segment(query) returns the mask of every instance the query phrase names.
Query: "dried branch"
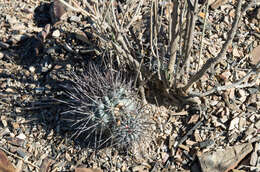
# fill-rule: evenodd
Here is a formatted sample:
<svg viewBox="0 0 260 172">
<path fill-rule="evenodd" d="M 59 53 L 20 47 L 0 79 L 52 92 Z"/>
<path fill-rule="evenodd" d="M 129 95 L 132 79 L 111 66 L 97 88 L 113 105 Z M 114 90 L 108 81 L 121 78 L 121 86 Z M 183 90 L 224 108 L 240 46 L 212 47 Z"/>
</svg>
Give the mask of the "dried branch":
<svg viewBox="0 0 260 172">
<path fill-rule="evenodd" d="M 194 3 L 194 9 L 190 9 L 189 11 L 191 14 L 191 18 L 189 26 L 188 26 L 189 28 L 187 44 L 185 48 L 184 61 L 183 66 L 181 70 L 181 74 L 185 74 L 183 73 L 189 74 L 190 62 L 190 54 L 193 43 L 194 37 L 195 24 L 197 20 L 198 6 L 198 0 L 195 0 Z M 184 78 L 185 85 L 187 82 L 187 78 Z M 186 70 L 184 73 L 184 69 L 186 66 Z"/>
<path fill-rule="evenodd" d="M 181 11 L 180 15 L 180 19 L 179 24 L 180 22 L 179 29 L 179 39 L 180 37 L 179 44 L 179 53 L 182 58 L 182 56 L 185 45 L 187 41 L 186 42 L 186 37 L 188 32 L 188 28 L 187 24 L 189 19 L 189 16 L 187 19 L 188 14 L 187 9 L 187 1 L 185 0 L 181 5 L 180 7 Z M 179 79 L 179 76 L 181 76 L 181 73 L 179 73 L 180 69 L 181 60 L 178 60 L 176 64 L 176 69 L 174 70 L 178 72 L 174 72 L 173 79 L 174 77 L 174 82 L 172 88 L 177 88 L 177 84 Z M 186 14 L 186 19 L 185 17 Z"/>
<path fill-rule="evenodd" d="M 217 91 L 223 91 L 232 88 L 242 88 L 251 87 L 255 85 L 258 78 L 259 80 L 260 76 L 260 74 L 259 76 L 260 70 L 258 68 L 260 68 L 259 62 L 258 66 L 254 69 L 251 69 L 245 76 L 238 81 L 234 83 L 227 85 L 222 86 L 218 86 L 204 93 L 202 93 L 190 92 L 190 95 L 193 96 L 202 97 L 207 96 Z M 249 78 L 249 77 L 254 74 L 258 75 L 254 78 L 254 80 L 249 83 L 242 84 L 243 82 Z"/>
<path fill-rule="evenodd" d="M 171 38 L 168 38 L 171 40 L 170 47 L 170 59 L 168 63 L 168 71 L 167 71 L 170 76 L 170 85 L 172 85 L 173 81 L 174 65 L 175 67 L 176 57 L 176 53 L 178 48 L 179 34 L 178 35 L 179 31 L 179 17 L 178 13 L 179 5 L 180 5 L 178 1 L 177 0 L 173 2 L 173 7 L 174 7 L 172 11 L 171 18 Z"/>
<path fill-rule="evenodd" d="M 134 16 L 133 17 L 126 27 L 125 30 L 128 31 L 130 27 L 133 23 L 135 21 L 136 21 L 140 13 L 141 7 L 143 3 L 143 0 L 140 0 L 135 12 Z"/>
<path fill-rule="evenodd" d="M 111 8 L 112 6 L 112 13 L 113 19 L 117 33 L 120 32 L 121 32 L 121 28 L 119 28 L 119 27 L 115 13 L 115 8 L 113 4 L 114 0 L 110 0 L 112 1 Z"/>
<path fill-rule="evenodd" d="M 73 11 L 80 12 L 84 15 L 86 16 L 90 16 L 94 18 L 92 19 L 97 19 L 95 15 L 89 13 L 85 10 L 80 7 L 74 0 L 72 0 L 73 4 L 77 7 L 74 7 L 65 1 L 63 0 L 59 0 L 60 2 L 68 8 L 72 10 Z"/>
<path fill-rule="evenodd" d="M 209 3 L 207 0 L 206 5 L 205 14 L 203 28 L 201 39 L 200 43 L 200 47 L 199 58 L 197 66 L 197 72 L 200 67 L 201 59 L 203 48 L 204 44 L 203 46 L 203 41 L 205 34 L 206 27 L 208 15 L 208 11 Z"/>
<path fill-rule="evenodd" d="M 192 76 L 187 85 L 181 88 L 185 93 L 188 89 L 189 89 L 191 85 L 199 80 L 207 71 L 210 67 L 216 64 L 219 60 L 223 58 L 229 45 L 231 44 L 236 33 L 238 26 L 239 23 L 241 18 L 241 12 L 242 0 L 239 0 L 236 12 L 235 19 L 232 25 L 232 29 L 229 31 L 227 39 L 224 44 L 221 50 L 217 56 L 218 57 L 208 59 L 207 61 L 197 73 L 193 76 Z"/>
<path fill-rule="evenodd" d="M 157 72 L 159 81 L 160 80 L 162 79 L 161 76 L 160 72 L 161 68 L 161 62 L 158 51 L 158 33 L 159 29 L 158 14 L 158 0 L 155 0 L 154 5 L 152 9 L 153 11 L 154 9 L 154 16 L 153 14 L 154 19 L 154 23 L 156 24 L 152 25 L 153 26 L 154 38 L 152 36 L 151 44 L 152 42 L 151 47 L 152 53 L 155 57 L 157 61 L 157 67 L 158 65 Z M 154 52 L 153 46 L 155 46 L 155 48 L 156 52 Z M 152 24 L 153 24 L 152 20 L 151 23 Z M 153 19 L 152 17 L 151 19 Z"/>
</svg>

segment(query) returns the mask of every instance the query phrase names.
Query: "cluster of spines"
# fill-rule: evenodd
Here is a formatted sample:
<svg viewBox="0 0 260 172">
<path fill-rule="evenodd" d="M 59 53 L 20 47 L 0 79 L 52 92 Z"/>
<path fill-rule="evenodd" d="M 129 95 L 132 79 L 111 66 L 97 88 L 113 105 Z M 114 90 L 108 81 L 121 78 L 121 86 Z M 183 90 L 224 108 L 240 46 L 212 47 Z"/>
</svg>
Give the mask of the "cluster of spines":
<svg viewBox="0 0 260 172">
<path fill-rule="evenodd" d="M 121 74 L 109 70 L 105 72 L 100 72 L 95 65 L 90 65 L 86 72 L 81 74 L 71 73 L 72 81 L 72 87 L 66 87 L 68 99 L 61 101 L 66 103 L 70 108 L 62 114 L 65 118 L 71 118 L 72 124 L 73 122 L 72 128 L 74 132 L 73 137 L 81 140 L 81 139 L 91 147 L 98 148 L 106 146 L 111 146 L 126 147 L 131 146 L 132 143 L 137 142 L 143 137 L 146 132 L 147 126 L 147 122 L 139 101 L 138 102 L 137 94 L 132 87 L 132 82 L 124 80 Z"/>
</svg>

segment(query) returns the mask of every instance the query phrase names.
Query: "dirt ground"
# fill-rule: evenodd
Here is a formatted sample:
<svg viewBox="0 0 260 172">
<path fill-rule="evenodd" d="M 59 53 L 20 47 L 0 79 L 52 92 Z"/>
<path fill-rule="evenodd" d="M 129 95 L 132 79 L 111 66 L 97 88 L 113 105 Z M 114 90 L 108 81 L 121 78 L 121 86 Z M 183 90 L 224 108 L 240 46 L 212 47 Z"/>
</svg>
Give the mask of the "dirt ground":
<svg viewBox="0 0 260 172">
<path fill-rule="evenodd" d="M 174 107 L 159 106 L 155 104 L 148 104 L 149 117 L 152 122 L 146 143 L 138 143 L 128 152 L 109 147 L 96 151 L 87 147 L 82 143 L 71 139 L 69 130 L 59 120 L 64 107 L 52 100 L 61 95 L 63 91 L 61 87 L 67 84 L 70 79 L 68 73 L 75 69 L 82 70 L 89 60 L 96 60 L 100 57 L 94 52 L 88 51 L 90 45 L 83 41 L 81 35 L 87 28 L 86 18 L 79 13 L 73 12 L 68 13 L 66 19 L 53 26 L 50 14 L 50 2 L 45 0 L 34 1 L 30 0 L 14 1 L 6 1 L 0 0 L 0 113 L 1 120 L 0 127 L 0 146 L 7 156 L 11 164 L 21 171 L 38 171 L 47 167 L 52 171 L 73 171 L 78 167 L 82 167 L 107 171 L 200 171 L 201 159 L 197 158 L 210 151 L 214 152 L 218 149 L 224 149 L 245 143 L 251 143 L 253 148 L 242 161 L 233 168 L 246 171 L 260 170 L 260 148 L 259 144 L 260 136 L 260 78 L 251 87 L 239 89 L 232 89 L 221 91 L 200 99 L 200 110 L 188 107 L 179 111 Z M 229 83 L 246 75 L 252 62 L 250 52 L 256 47 L 260 45 L 260 8 L 249 11 L 243 18 L 242 24 L 231 48 L 227 52 L 227 60 L 220 62 L 212 73 L 205 75 L 201 83 L 196 84 L 196 88 L 210 89 L 216 84 Z M 232 1 L 216 9 L 210 9 L 209 16 L 209 31 L 205 39 L 205 52 L 202 61 L 216 55 L 226 37 L 227 28 L 231 23 L 234 12 Z M 45 39 L 43 43 L 39 38 L 48 24 L 50 24 L 50 33 Z M 198 20 L 197 31 L 202 30 L 201 19 Z M 199 40 L 193 44 L 198 48 Z M 252 162 L 256 158 L 256 163 Z"/>
</svg>

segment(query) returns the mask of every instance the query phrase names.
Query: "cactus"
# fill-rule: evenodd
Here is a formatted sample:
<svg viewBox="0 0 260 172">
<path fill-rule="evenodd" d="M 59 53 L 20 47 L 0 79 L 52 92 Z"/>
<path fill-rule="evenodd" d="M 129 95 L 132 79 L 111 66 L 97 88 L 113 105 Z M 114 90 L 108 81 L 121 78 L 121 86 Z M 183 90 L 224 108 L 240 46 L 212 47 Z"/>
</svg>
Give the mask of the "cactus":
<svg viewBox="0 0 260 172">
<path fill-rule="evenodd" d="M 72 87 L 65 87 L 68 99 L 61 101 L 68 105 L 69 109 L 61 114 L 63 115 L 61 116 L 69 118 L 72 123 L 73 135 L 74 138 L 82 140 L 90 146 L 90 147 L 99 148 L 106 146 L 129 147 L 132 143 L 137 142 L 144 137 L 147 130 L 147 121 L 144 114 L 136 92 L 132 89 L 132 82 L 124 80 L 122 74 L 114 72 L 110 70 L 103 72 L 99 71 L 96 66 L 90 65 L 86 73 L 79 75 L 71 72 L 72 83 Z"/>
</svg>

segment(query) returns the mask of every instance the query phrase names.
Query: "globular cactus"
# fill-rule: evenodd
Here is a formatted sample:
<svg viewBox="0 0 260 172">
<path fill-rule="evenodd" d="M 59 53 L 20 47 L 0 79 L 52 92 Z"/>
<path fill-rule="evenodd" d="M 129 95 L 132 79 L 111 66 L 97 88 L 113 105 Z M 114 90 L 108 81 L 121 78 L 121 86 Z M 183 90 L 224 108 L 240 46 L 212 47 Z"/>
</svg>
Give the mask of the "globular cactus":
<svg viewBox="0 0 260 172">
<path fill-rule="evenodd" d="M 131 81 L 127 81 L 123 79 L 122 75 L 110 70 L 104 72 L 100 72 L 95 65 L 90 65 L 86 72 L 79 75 L 80 74 L 71 73 L 72 83 L 71 87 L 65 87 L 68 98 L 69 99 L 61 100 L 69 106 L 69 110 L 62 113 L 62 117 L 69 119 L 72 123 L 73 137 L 82 140 L 91 147 L 98 148 L 109 146 L 128 147 L 137 142 L 146 136 L 148 125 L 145 113 L 138 100 L 137 93 L 133 90 Z"/>
</svg>

